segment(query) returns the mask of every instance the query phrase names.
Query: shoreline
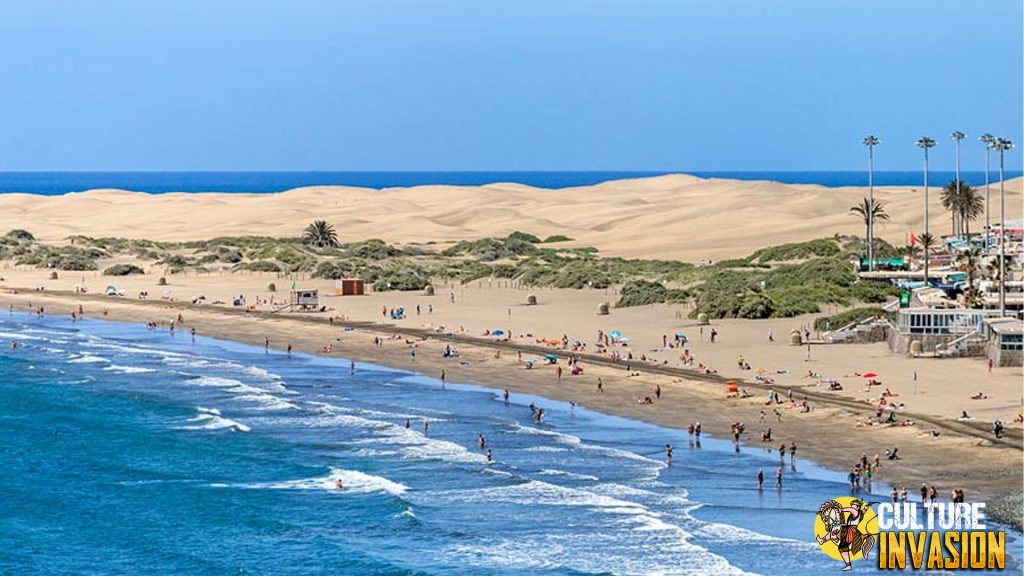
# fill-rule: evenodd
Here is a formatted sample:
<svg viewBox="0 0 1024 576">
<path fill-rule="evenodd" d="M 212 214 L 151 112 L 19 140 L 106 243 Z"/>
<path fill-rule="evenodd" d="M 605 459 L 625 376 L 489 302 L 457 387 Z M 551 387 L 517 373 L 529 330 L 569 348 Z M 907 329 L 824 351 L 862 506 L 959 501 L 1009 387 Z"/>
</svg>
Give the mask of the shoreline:
<svg viewBox="0 0 1024 576">
<path fill-rule="evenodd" d="M 186 323 L 201 335 L 261 346 L 268 337 L 274 350 L 292 345 L 295 351 L 366 362 L 437 378 L 444 369 L 448 380 L 536 395 L 556 401 L 573 402 L 592 410 L 684 431 L 688 422 L 700 421 L 708 435 L 728 441 L 731 422 L 745 421 L 748 427 L 741 444 L 743 450 L 777 449 L 775 442 L 797 442 L 800 456 L 838 474 L 848 470 L 859 454 L 883 454 L 886 446 L 900 446 L 902 459 L 896 463 L 884 460 L 875 479 L 886 484 L 907 486 L 911 491 L 923 482 L 937 485 L 942 495 L 954 487 L 964 487 L 970 499 L 1010 499 L 1019 488 L 1022 457 L 1020 431 L 1013 428 L 998 444 L 979 427 L 922 415 L 912 414 L 943 433 L 938 437 L 919 438 L 912 430 L 896 427 L 846 432 L 849 418 L 837 418 L 865 408 L 855 400 L 809 392 L 816 409 L 805 414 L 783 409 L 785 418 L 773 422 L 773 443 L 757 443 L 755 414 L 763 405 L 764 385 L 741 384 L 756 391 L 749 399 L 725 400 L 723 391 L 725 378 L 699 374 L 675 368 L 636 364 L 632 377 L 606 359 L 581 355 L 586 375 L 557 377 L 553 370 L 540 367 L 526 371 L 516 359 L 515 350 L 537 355 L 534 345 L 514 342 L 498 342 L 457 334 L 450 337 L 420 329 L 367 322 L 330 323 L 321 318 L 309 316 L 285 317 L 210 306 L 194 307 L 183 302 L 113 299 L 96 295 L 33 291 L 0 294 L 0 302 L 24 313 L 29 302 L 43 304 L 48 314 L 68 314 L 82 305 L 86 317 L 134 323 L 156 321 L 165 325 L 180 312 Z M 637 405 L 635 398 L 650 395 L 655 385 L 664 389 L 663 397 L 653 405 Z M 461 352 L 458 359 L 443 359 L 441 350 L 450 344 Z M 596 378 L 603 379 L 604 393 L 596 393 Z M 565 351 L 544 350 L 565 359 Z M 381 348 L 373 345 L 374 337 L 383 337 Z M 333 350 L 328 355 L 321 349 L 329 342 Z M 1012 518 L 1001 521 L 1019 526 Z M 827 443 L 810 440 L 827 437 Z M 415 359 L 410 356 L 414 346 L 417 351 Z"/>
</svg>

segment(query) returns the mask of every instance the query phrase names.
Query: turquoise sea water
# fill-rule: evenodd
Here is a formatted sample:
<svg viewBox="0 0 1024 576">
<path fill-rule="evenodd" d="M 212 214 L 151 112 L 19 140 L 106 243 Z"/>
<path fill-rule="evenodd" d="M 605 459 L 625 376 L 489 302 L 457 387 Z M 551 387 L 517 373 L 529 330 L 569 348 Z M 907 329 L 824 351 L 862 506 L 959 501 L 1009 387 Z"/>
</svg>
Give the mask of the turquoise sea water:
<svg viewBox="0 0 1024 576">
<path fill-rule="evenodd" d="M 151 193 L 184 192 L 246 192 L 261 193 L 278 192 L 304 186 L 323 185 L 344 185 L 376 188 L 403 187 L 430 184 L 459 185 L 482 185 L 500 182 L 513 182 L 550 189 L 589 185 L 611 180 L 665 175 L 671 172 L 645 171 L 578 171 L 546 172 L 515 171 L 511 172 L 0 172 L 0 193 L 21 192 L 54 195 L 100 188 L 114 188 Z M 747 180 L 770 180 L 793 184 L 818 184 L 833 187 L 867 185 L 867 171 L 686 171 L 685 173 L 705 178 L 721 178 Z M 923 182 L 921 171 L 875 171 L 875 185 L 921 186 Z M 930 174 L 931 185 L 942 187 L 954 178 L 954 172 L 933 170 Z M 963 180 L 977 186 L 985 184 L 984 171 L 965 171 L 960 174 Z M 1007 179 L 1021 176 L 1020 170 L 1006 172 Z M 998 180 L 998 173 L 994 171 L 989 175 L 992 181 Z"/>
<path fill-rule="evenodd" d="M 12 315 L 0 317 L 0 521 L 0 575 L 186 574 L 190 575 L 465 574 L 823 574 L 839 569 L 810 542 L 815 511 L 824 500 L 847 493 L 845 478 L 803 461 L 785 469 L 784 490 L 755 490 L 754 475 L 763 466 L 771 486 L 778 456 L 705 436 L 701 445 L 688 445 L 686 433 L 601 414 L 538 397 L 514 394 L 507 406 L 498 391 L 466 384 L 447 385 L 411 373 L 362 364 L 350 375 L 347 361 L 272 352 L 233 343 L 119 323 Z M 543 424 L 533 423 L 528 405 L 533 402 L 547 410 Z M 482 433 L 495 456 L 490 466 L 476 442 Z M 677 446 L 672 467 L 663 464 L 664 444 Z M 1020 536 L 1011 535 L 1011 549 L 1019 548 Z M 857 573 L 873 573 L 869 566 L 857 565 Z"/>
</svg>

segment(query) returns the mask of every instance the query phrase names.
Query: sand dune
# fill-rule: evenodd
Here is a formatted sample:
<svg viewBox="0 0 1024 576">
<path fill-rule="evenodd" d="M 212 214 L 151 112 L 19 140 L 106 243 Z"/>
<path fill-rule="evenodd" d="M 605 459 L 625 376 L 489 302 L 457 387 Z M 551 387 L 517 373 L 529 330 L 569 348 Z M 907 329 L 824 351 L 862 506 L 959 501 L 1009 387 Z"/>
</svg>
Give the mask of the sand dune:
<svg viewBox="0 0 1024 576">
<path fill-rule="evenodd" d="M 704 179 L 686 175 L 670 175 L 643 179 L 611 181 L 592 186 L 550 190 L 506 182 L 474 187 L 441 186 L 377 189 L 346 187 L 307 187 L 276 194 L 177 193 L 156 195 L 115 190 L 96 190 L 59 196 L 0 194 L 0 230 L 27 228 L 44 241 L 59 241 L 74 234 L 180 241 L 227 235 L 262 234 L 280 236 L 297 235 L 311 219 L 326 219 L 335 225 L 344 241 L 377 237 L 400 243 L 454 241 L 524 231 L 539 235 L 564 234 L 574 238 L 576 244 L 595 246 L 608 255 L 689 260 L 743 256 L 762 246 L 835 234 L 864 234 L 862 221 L 848 211 L 866 192 L 865 188 L 783 184 L 775 182 Z M 910 231 L 920 232 L 924 224 L 922 187 L 876 187 L 875 196 L 885 204 L 892 220 L 878 223 L 877 235 L 894 243 L 904 243 Z M 1021 218 L 1023 178 L 1007 181 L 1007 218 Z M 930 190 L 932 232 L 948 232 L 951 221 L 939 203 L 939 187 Z M 998 217 L 998 186 L 993 186 L 993 219 Z"/>
</svg>

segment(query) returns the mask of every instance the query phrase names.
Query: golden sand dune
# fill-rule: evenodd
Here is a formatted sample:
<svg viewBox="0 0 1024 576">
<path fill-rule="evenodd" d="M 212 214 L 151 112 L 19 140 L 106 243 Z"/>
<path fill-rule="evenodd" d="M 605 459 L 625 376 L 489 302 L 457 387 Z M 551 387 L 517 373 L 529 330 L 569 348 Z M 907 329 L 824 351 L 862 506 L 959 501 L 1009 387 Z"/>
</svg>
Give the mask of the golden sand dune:
<svg viewBox="0 0 1024 576">
<path fill-rule="evenodd" d="M 745 256 L 758 247 L 840 233 L 863 235 L 863 222 L 848 210 L 866 194 L 866 188 L 783 184 L 775 182 L 704 179 L 681 174 L 658 177 L 611 181 L 591 186 L 548 190 L 508 182 L 472 187 L 442 186 L 378 189 L 347 187 L 307 187 L 274 194 L 205 193 L 148 194 L 115 190 L 99 190 L 56 196 L 21 194 L 0 195 L 0 231 L 25 227 L 45 241 L 59 241 L 74 234 L 180 241 L 230 235 L 295 236 L 313 218 L 332 221 L 344 241 L 377 237 L 393 242 L 442 242 L 501 235 L 520 230 L 542 236 L 562 234 L 575 238 L 575 244 L 595 246 L 608 255 L 692 260 Z M 883 202 L 892 220 L 877 223 L 877 235 L 893 243 L 905 243 L 909 231 L 922 231 L 923 189 L 919 187 L 876 187 L 874 196 Z M 1007 181 L 1007 218 L 1022 217 L 1022 178 Z M 938 186 L 930 194 L 932 232 L 947 233 L 951 221 L 940 205 Z M 998 186 L 993 186 L 992 204 L 993 220 L 998 218 Z M 973 223 L 980 230 L 983 219 Z"/>
</svg>

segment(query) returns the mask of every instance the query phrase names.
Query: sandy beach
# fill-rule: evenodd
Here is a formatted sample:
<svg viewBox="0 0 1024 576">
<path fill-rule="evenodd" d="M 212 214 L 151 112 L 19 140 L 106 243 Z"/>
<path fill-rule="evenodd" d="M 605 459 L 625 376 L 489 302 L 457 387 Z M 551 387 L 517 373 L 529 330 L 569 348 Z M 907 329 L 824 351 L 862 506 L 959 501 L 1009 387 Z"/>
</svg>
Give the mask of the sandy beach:
<svg viewBox="0 0 1024 576">
<path fill-rule="evenodd" d="M 1019 407 L 1019 370 L 1005 368 L 988 375 L 983 361 L 974 359 L 911 360 L 889 354 L 883 344 L 815 346 L 807 363 L 804 348 L 768 342 L 764 334 L 806 324 L 809 319 L 713 322 L 721 337 L 714 345 L 695 337 L 692 348 L 697 359 L 720 368 L 719 377 L 750 377 L 734 368 L 737 355 L 777 373 L 774 389 L 783 394 L 791 388 L 796 399 L 809 395 L 814 410 L 806 414 L 788 404 L 778 405 L 781 421 L 765 403 L 768 387 L 749 382 L 743 385 L 753 395 L 746 399 L 727 399 L 722 379 L 683 371 L 664 375 L 658 366 L 634 362 L 630 377 L 623 368 L 583 360 L 584 374 L 558 378 L 555 367 L 539 365 L 527 371 L 514 352 L 525 348 L 524 358 L 531 357 L 537 335 L 558 336 L 553 326 L 569 327 L 583 339 L 589 331 L 571 320 L 577 317 L 596 323 L 585 291 L 542 292 L 542 305 L 524 307 L 510 299 L 517 291 L 467 287 L 456 296 L 456 305 L 446 304 L 449 295 L 440 290 L 435 297 L 389 293 L 332 300 L 329 313 L 281 315 L 262 313 L 246 314 L 236 308 L 73 294 L 45 280 L 47 291 L 0 294 L 0 302 L 22 312 L 42 305 L 48 314 L 69 314 L 81 305 L 86 316 L 112 320 L 162 323 L 164 329 L 181 312 L 188 327 L 195 327 L 199 334 L 262 345 L 267 337 L 280 352 L 290 343 L 295 351 L 318 354 L 330 343 L 331 355 L 411 370 L 436 378 L 444 369 L 450 382 L 471 382 L 577 403 L 597 410 L 683 429 L 691 422 L 701 422 L 707 434 L 727 439 L 732 422 L 746 422 L 745 450 L 776 449 L 778 442 L 797 442 L 801 455 L 838 470 L 848 470 L 862 453 L 883 455 L 879 480 L 912 488 L 926 482 L 947 490 L 955 486 L 985 497 L 997 497 L 1020 485 L 1016 475 L 1022 464 L 1020 427 L 1011 427 L 1006 438 L 996 443 L 986 429 L 989 419 L 1013 414 Z M 901 418 L 922 418 L 912 427 L 859 427 L 858 423 L 875 412 L 873 405 L 858 402 L 879 393 L 862 391 L 854 371 L 873 370 L 908 406 Z M 661 331 L 682 330 L 698 335 L 698 328 L 656 306 L 601 320 L 657 349 Z M 235 293 L 265 282 L 263 278 L 238 279 L 229 276 L 200 279 L 188 287 L 212 295 L 219 289 Z M 526 329 L 533 337 L 521 336 L 500 344 L 482 335 L 485 326 L 503 326 L 511 308 L 513 334 Z M 402 323 L 380 322 L 380 307 L 403 303 L 409 310 L 420 304 L 422 313 Z M 830 393 L 803 376 L 807 370 L 833 375 L 849 384 L 846 392 Z M 652 405 L 639 405 L 636 399 L 653 395 L 659 385 L 663 396 Z M 955 418 L 963 408 L 977 414 L 977 422 L 958 422 Z M 899 446 L 901 461 L 885 462 L 885 449 Z M 458 359 L 443 358 L 442 350 L 452 344 L 461 352 Z M 973 401 L 968 398 L 977 387 L 985 390 L 990 399 Z M 773 443 L 759 443 L 760 431 L 772 427 Z M 435 331 L 441 324 L 455 330 L 457 341 Z M 355 330 L 347 331 L 327 317 L 342 317 Z M 908 375 L 915 369 L 919 376 L 917 395 Z M 597 378 L 603 381 L 604 393 L 596 391 Z M 381 348 L 372 345 L 377 336 L 384 340 Z M 758 420 L 762 409 L 768 415 L 763 423 Z M 552 347 L 549 353 L 566 354 Z"/>
</svg>

